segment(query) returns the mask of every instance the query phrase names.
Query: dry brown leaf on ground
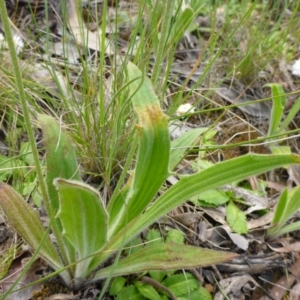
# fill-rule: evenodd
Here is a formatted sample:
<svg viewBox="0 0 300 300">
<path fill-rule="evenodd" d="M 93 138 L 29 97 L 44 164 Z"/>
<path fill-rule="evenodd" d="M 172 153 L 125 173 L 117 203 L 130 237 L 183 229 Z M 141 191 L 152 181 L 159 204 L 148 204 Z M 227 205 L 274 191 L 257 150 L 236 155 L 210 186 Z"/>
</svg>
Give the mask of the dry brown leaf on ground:
<svg viewBox="0 0 300 300">
<path fill-rule="evenodd" d="M 290 244 L 286 241 L 284 246 L 282 247 L 275 247 L 269 244 L 268 243 L 269 248 L 276 252 L 283 253 L 300 252 L 300 242 L 297 242 Z M 276 242 L 278 243 L 277 240 Z"/>
<path fill-rule="evenodd" d="M 252 219 L 247 222 L 247 227 L 248 225 L 249 230 L 264 230 L 268 228 L 273 218 L 274 214 L 275 213 L 271 211 L 261 217 L 257 219 Z"/>
<path fill-rule="evenodd" d="M 57 294 L 53 295 L 49 297 L 45 297 L 45 299 L 43 300 L 75 300 L 79 299 L 80 296 L 78 295 L 74 295 L 60 294 Z"/>
<path fill-rule="evenodd" d="M 296 283 L 298 284 L 295 284 L 291 290 L 290 295 L 290 300 L 299 300 L 300 294 L 300 283 Z"/>
<path fill-rule="evenodd" d="M 202 213 L 198 213 L 190 212 L 189 213 L 185 213 L 176 215 L 177 216 L 172 216 L 172 220 L 173 219 L 177 222 L 187 227 L 193 226 L 192 225 L 200 220 L 202 216 Z"/>
<path fill-rule="evenodd" d="M 269 118 L 271 112 L 270 108 L 266 103 L 256 101 L 258 100 L 257 98 L 245 93 L 246 92 L 240 92 L 233 88 L 234 87 L 230 87 L 223 85 L 222 86 L 216 89 L 216 93 L 221 97 L 232 104 L 237 105 L 241 105 L 237 107 L 245 113 L 249 114 L 251 116 L 258 118 Z M 247 102 L 251 102 L 252 103 L 246 105 L 242 105 L 242 104 Z"/>
<path fill-rule="evenodd" d="M 289 179 L 293 181 L 296 185 L 300 185 L 300 167 L 296 165 L 293 165 L 288 168 L 289 177 L 290 177 Z"/>
<path fill-rule="evenodd" d="M 27 284 L 30 284 L 39 279 L 43 276 L 35 273 L 45 267 L 43 267 L 40 259 L 37 259 L 32 265 L 29 270 L 21 279 L 17 284 L 14 289 L 15 290 L 22 288 L 24 288 L 16 292 L 10 294 L 6 299 L 9 300 L 27 300 L 31 299 L 34 292 L 42 288 L 42 283 L 36 284 L 27 288 L 26 287 Z M 9 270 L 9 272 L 5 279 L 0 282 L 0 286 L 2 291 L 2 294 L 9 290 L 12 285 L 16 282 L 23 270 L 27 262 L 31 258 L 23 256 L 14 260 Z"/>
<path fill-rule="evenodd" d="M 273 287 L 270 291 L 270 296 L 275 300 L 280 300 L 285 299 L 286 295 L 286 293 L 293 290 L 293 286 L 296 281 L 300 276 L 300 263 L 299 254 L 296 254 L 297 258 L 293 264 L 288 270 L 290 272 L 288 272 L 282 276 L 281 277 L 277 282 L 273 283 L 271 283 Z M 291 298 L 288 299 L 295 299 L 293 300 L 299 299 L 299 294 L 297 299 L 295 291 L 299 288 L 295 286 L 295 290 L 290 294 Z M 267 296 L 260 299 L 261 300 L 268 300 Z"/>
<path fill-rule="evenodd" d="M 225 225 L 217 227 L 216 227 L 212 229 L 213 233 L 212 235 L 212 239 L 216 244 L 218 240 L 220 244 L 221 242 L 221 241 L 227 238 L 231 238 L 229 239 L 239 248 L 245 251 L 247 250 L 249 245 L 249 241 L 243 236 L 239 234 L 232 232 L 229 226 Z"/>
<path fill-rule="evenodd" d="M 219 292 L 215 295 L 214 300 L 223 300 L 227 299 L 236 300 L 243 300 L 247 298 L 245 296 L 258 287 L 259 287 L 259 285 L 250 275 L 244 274 L 245 275 L 232 277 L 225 279 L 223 279 L 219 282 L 222 292 Z"/>
</svg>

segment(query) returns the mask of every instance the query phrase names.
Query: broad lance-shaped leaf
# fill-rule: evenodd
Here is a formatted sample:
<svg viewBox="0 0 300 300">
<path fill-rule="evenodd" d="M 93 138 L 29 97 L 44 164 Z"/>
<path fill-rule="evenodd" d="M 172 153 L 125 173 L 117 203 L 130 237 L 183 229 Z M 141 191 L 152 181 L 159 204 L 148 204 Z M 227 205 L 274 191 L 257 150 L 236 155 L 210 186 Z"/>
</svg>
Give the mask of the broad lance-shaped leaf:
<svg viewBox="0 0 300 300">
<path fill-rule="evenodd" d="M 108 216 L 106 210 L 98 192 L 93 188 L 88 185 L 81 182 L 61 179 L 57 179 L 53 182 L 57 188 L 59 196 L 60 208 L 57 216 L 60 220 L 63 226 L 63 234 L 75 248 L 77 261 L 78 260 L 82 259 L 101 249 L 107 240 L 107 228 Z M 89 265 L 93 258 L 88 258 L 76 265 L 75 278 L 86 278 L 92 270 L 89 269 Z"/>
<path fill-rule="evenodd" d="M 109 204 L 108 209 L 110 215 L 109 232 L 109 236 L 112 236 L 113 232 L 123 228 L 127 223 L 143 212 L 158 191 L 162 184 L 169 175 L 168 169 L 170 148 L 170 141 L 168 127 L 168 118 L 161 110 L 159 101 L 153 90 L 150 79 L 146 76 L 133 64 L 129 63 L 127 67 L 130 95 L 134 109 L 138 117 L 139 121 L 136 130 L 139 137 L 139 145 L 138 154 L 131 187 L 125 199 L 121 208 L 117 202 L 113 201 Z"/>
<path fill-rule="evenodd" d="M 46 115 L 39 115 L 39 121 L 41 125 L 43 133 L 43 140 L 46 150 L 46 165 L 47 163 L 46 181 L 51 208 L 46 207 L 49 216 L 53 214 L 51 213 L 57 212 L 59 208 L 58 195 L 53 183 L 54 179 L 57 178 L 80 180 L 79 169 L 73 145 L 66 133 L 61 128 L 53 117 Z M 61 236 L 62 228 L 61 223 L 57 219 L 53 225 L 54 232 L 61 250 L 62 256 L 66 264 L 73 263 L 76 259 L 75 254 L 75 250 L 64 237 Z"/>
<path fill-rule="evenodd" d="M 300 156 L 296 155 L 263 155 L 250 154 L 216 164 L 198 173 L 189 176 L 185 176 L 180 179 L 178 183 L 174 185 L 153 203 L 153 204 L 140 218 L 136 225 L 141 227 L 135 229 L 138 233 L 159 218 L 165 215 L 173 209 L 192 197 L 197 195 L 207 190 L 219 187 L 237 180 L 242 180 L 254 175 L 257 175 L 284 165 L 296 164 L 300 164 Z M 130 224 L 127 229 L 130 234 L 136 235 L 137 233 L 132 234 Z"/>
<path fill-rule="evenodd" d="M 36 250 L 39 246 L 46 232 L 37 214 L 32 207 L 27 204 L 21 196 L 8 185 L 0 182 L 0 202 L 1 208 L 12 226 L 33 250 Z M 42 245 L 40 249 L 39 256 L 43 258 L 54 270 L 62 269 L 64 266 L 54 246 L 49 237 L 47 237 Z M 68 271 L 64 271 L 59 273 L 67 285 L 71 280 Z"/>
<path fill-rule="evenodd" d="M 143 214 L 132 221 L 110 240 L 98 258 L 102 260 L 106 259 L 109 255 L 106 251 L 116 249 L 130 240 L 139 233 L 160 218 L 192 197 L 207 190 L 216 188 L 234 181 L 245 179 L 251 176 L 260 174 L 281 166 L 293 164 L 300 164 L 300 156 L 296 155 L 265 155 L 247 154 L 247 155 L 216 164 L 198 173 L 188 176 L 183 177 L 174 185 L 155 201 L 151 207 Z"/>
<path fill-rule="evenodd" d="M 233 258 L 237 256 L 237 254 L 228 252 L 218 251 L 173 243 L 162 243 L 158 244 L 148 245 L 143 249 L 128 256 L 122 260 L 118 261 L 117 266 L 112 265 L 112 266 L 102 269 L 96 273 L 93 280 L 97 280 L 105 278 L 110 275 L 113 269 L 113 276 L 120 276 L 152 270 L 167 270 L 186 269 L 207 266 L 220 263 Z"/>
<path fill-rule="evenodd" d="M 54 118 L 47 115 L 39 115 L 39 121 L 41 125 L 43 134 L 43 141 L 45 145 L 46 151 L 46 156 L 47 168 L 46 179 L 48 190 L 49 197 L 53 211 L 57 211 L 59 207 L 58 196 L 57 192 L 53 184 L 55 178 L 59 178 L 76 180 L 80 180 L 79 169 L 75 153 L 74 147 L 68 136 L 67 136 Z"/>
</svg>

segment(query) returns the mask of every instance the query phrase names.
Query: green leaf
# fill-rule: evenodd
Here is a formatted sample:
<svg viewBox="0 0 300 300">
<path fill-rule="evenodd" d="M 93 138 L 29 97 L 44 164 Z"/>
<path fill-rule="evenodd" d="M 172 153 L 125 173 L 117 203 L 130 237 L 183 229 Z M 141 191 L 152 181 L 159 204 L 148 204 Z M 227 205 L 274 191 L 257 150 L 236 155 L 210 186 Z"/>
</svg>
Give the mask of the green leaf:
<svg viewBox="0 0 300 300">
<path fill-rule="evenodd" d="M 271 149 L 272 154 L 291 154 L 292 152 L 291 153 L 291 148 L 288 146 L 279 146 L 275 144 L 271 144 L 269 147 L 270 151 Z"/>
<path fill-rule="evenodd" d="M 23 142 L 21 143 L 20 152 L 21 157 L 22 155 L 22 160 L 29 166 L 33 166 L 34 164 L 34 160 L 30 144 L 29 142 Z"/>
<path fill-rule="evenodd" d="M 219 263 L 232 258 L 236 256 L 236 254 L 227 252 L 217 251 L 172 243 L 165 243 L 163 244 L 158 244 L 148 245 L 141 250 L 119 261 L 114 270 L 113 276 L 120 276 L 152 270 L 171 270 L 184 268 L 188 269 L 203 266 L 201 267 Z M 114 266 L 111 266 L 97 271 L 93 280 L 101 279 L 109 276 L 111 271 Z"/>
<path fill-rule="evenodd" d="M 139 122 L 136 128 L 139 136 L 139 149 L 132 190 L 133 194 L 128 206 L 129 221 L 140 214 L 147 206 L 157 192 L 164 181 L 169 176 L 168 168 L 170 149 L 170 141 L 168 127 L 168 117 L 162 111 L 160 107 L 160 103 L 155 93 L 150 79 L 142 74 L 140 70 L 130 62 L 127 67 L 128 73 L 128 80 L 133 82 L 129 86 L 133 107 L 138 116 Z"/>
<path fill-rule="evenodd" d="M 47 115 L 39 115 L 38 119 L 42 128 L 43 134 L 43 140 L 46 150 L 46 163 L 47 167 L 46 178 L 47 189 L 50 203 L 50 207 L 46 206 L 47 211 L 49 216 L 50 215 L 57 212 L 59 208 L 59 203 L 58 194 L 53 184 L 55 178 L 71 179 L 76 180 L 80 180 L 79 168 L 76 157 L 73 145 L 68 136 L 57 123 L 55 119 Z M 69 242 L 64 236 L 61 236 L 62 230 L 62 226 L 58 218 L 56 219 L 53 225 L 56 238 L 64 261 L 67 264 L 75 262 L 76 258 L 75 254 L 75 250 Z M 71 267 L 72 273 L 75 267 Z"/>
<path fill-rule="evenodd" d="M 171 271 L 166 272 L 164 271 L 157 271 L 153 270 L 148 272 L 151 278 L 159 282 L 161 282 L 168 273 L 169 272 Z"/>
<path fill-rule="evenodd" d="M 300 109 L 300 98 L 298 98 L 295 102 L 293 106 L 289 110 L 289 112 L 285 119 L 282 122 L 278 131 L 280 132 L 286 129 L 289 125 L 294 119 L 294 118 L 299 111 Z"/>
<path fill-rule="evenodd" d="M 194 11 L 188 6 L 187 5 L 178 17 L 178 19 L 173 29 L 174 30 L 174 34 L 172 39 L 172 43 L 177 44 L 179 41 L 183 36 L 185 32 L 186 31 L 193 20 L 194 16 Z"/>
<path fill-rule="evenodd" d="M 300 187 L 296 187 L 289 191 L 286 189 L 283 191 L 277 203 L 273 219 L 271 223 L 272 227 L 266 232 L 270 238 L 274 238 L 278 236 L 292 231 L 297 229 L 299 225 L 294 223 L 284 226 L 289 219 L 299 210 L 300 206 L 300 201 L 299 203 L 300 195 Z"/>
<path fill-rule="evenodd" d="M 219 206 L 229 201 L 229 196 L 224 191 L 213 189 L 214 190 L 209 190 L 199 194 L 198 199 L 207 203 L 208 204 L 212 204 L 215 206 Z"/>
<path fill-rule="evenodd" d="M 155 229 L 150 229 L 147 234 L 146 237 L 146 241 L 150 242 L 152 243 L 146 244 L 145 248 L 146 247 L 151 246 L 153 243 L 158 244 L 160 243 L 161 244 L 163 243 L 163 239 L 159 231 Z M 167 272 L 153 270 L 148 272 L 151 278 L 152 278 L 158 281 L 160 283 L 167 274 Z"/>
<path fill-rule="evenodd" d="M 35 189 L 31 195 L 32 200 L 35 205 L 39 208 L 42 206 L 43 199 L 40 189 L 38 188 L 39 189 Z"/>
<path fill-rule="evenodd" d="M 55 119 L 47 115 L 39 115 L 39 121 L 41 125 L 43 133 L 43 141 L 45 145 L 46 149 L 46 156 L 47 168 L 46 179 L 48 190 L 49 198 L 53 212 L 57 212 L 59 207 L 58 195 L 56 190 L 53 184 L 55 178 L 59 178 L 76 180 L 80 180 L 79 169 L 73 145 L 68 136 L 64 133 L 62 128 L 57 123 Z"/>
<path fill-rule="evenodd" d="M 280 223 L 281 218 L 284 213 L 284 211 L 287 205 L 288 199 L 288 191 L 286 187 L 282 193 L 277 203 L 275 211 L 271 225 L 275 225 L 278 223 Z"/>
<path fill-rule="evenodd" d="M 56 270 L 63 268 L 63 265 L 59 256 L 54 246 L 49 237 L 46 238 L 41 248 L 40 244 L 46 232 L 41 222 L 39 217 L 34 209 L 25 202 L 21 196 L 8 185 L 0 182 L 0 202 L 1 208 L 11 224 L 18 233 L 34 251 L 39 247 L 40 247 L 39 256 L 43 258 L 50 266 Z M 70 282 L 70 278 L 67 271 L 65 271 L 60 274 L 66 283 Z"/>
<path fill-rule="evenodd" d="M 158 219 L 165 215 L 173 209 L 192 197 L 207 190 L 216 188 L 232 182 L 236 180 L 242 180 L 254 175 L 257 175 L 280 166 L 300 163 L 300 157 L 297 155 L 264 155 L 248 154 L 243 156 L 216 164 L 196 174 L 183 177 L 174 185 L 170 188 L 153 203 L 150 208 L 146 210 L 143 214 L 132 221 L 122 230 L 111 239 L 105 247 L 104 253 L 98 254 L 102 260 L 106 259 L 109 255 L 105 250 L 117 249 L 122 243 L 127 242 Z"/>
<path fill-rule="evenodd" d="M 284 234 L 298 230 L 300 230 L 300 221 L 296 222 L 294 222 L 282 227 L 281 229 L 280 227 L 278 231 L 276 231 L 276 236 L 282 235 Z"/>
<path fill-rule="evenodd" d="M 127 287 L 126 287 L 117 295 L 116 300 L 126 300 L 130 299 L 131 300 L 145 300 L 146 298 L 142 295 L 140 293 L 136 287 L 137 286 L 132 285 Z"/>
<path fill-rule="evenodd" d="M 108 237 L 110 237 L 113 233 L 113 231 L 117 229 L 118 223 L 118 219 L 119 221 L 122 216 L 122 211 L 126 211 L 126 206 L 125 204 L 127 200 L 126 199 L 130 198 L 130 192 L 131 192 L 133 176 L 131 175 L 126 183 L 122 188 L 121 190 L 117 191 L 116 190 L 114 196 L 109 202 L 107 208 L 108 213 L 110 217 L 109 220 L 109 228 Z"/>
<path fill-rule="evenodd" d="M 17 252 L 17 246 L 14 244 L 7 249 L 1 253 L 0 262 L 0 280 L 4 279 L 8 273 L 12 263 L 14 261 L 16 252 Z"/>
<path fill-rule="evenodd" d="M 182 160 L 183 159 L 186 152 L 195 142 L 199 136 L 208 130 L 208 128 L 203 127 L 205 128 L 197 128 L 189 131 L 183 134 L 171 142 L 171 149 L 169 165 L 169 170 L 172 171 Z"/>
<path fill-rule="evenodd" d="M 25 175 L 23 168 L 26 164 L 20 159 L 16 157 L 14 157 L 10 158 L 1 154 L 0 155 L 0 181 L 6 181 L 9 177 L 13 175 L 16 169 L 18 169 L 21 174 Z"/>
<path fill-rule="evenodd" d="M 212 296 L 209 292 L 209 291 L 202 287 L 198 287 L 197 289 L 192 291 L 192 292 L 185 296 L 186 295 L 181 296 L 181 298 L 188 300 L 213 300 Z"/>
<path fill-rule="evenodd" d="M 228 223 L 233 231 L 238 233 L 240 234 L 244 234 L 248 232 L 248 229 L 246 219 L 246 215 L 236 206 L 232 200 L 228 203 L 226 210 L 226 218 Z"/>
<path fill-rule="evenodd" d="M 181 274 L 173 275 L 169 277 L 162 282 L 171 292 L 177 296 L 180 296 L 188 293 L 194 290 L 199 286 L 199 282 L 192 274 L 188 273 L 184 274 Z"/>
<path fill-rule="evenodd" d="M 130 97 L 139 121 L 136 129 L 139 139 L 139 146 L 137 160 L 135 170 L 130 187 L 122 201 L 122 205 L 120 208 L 120 201 L 115 200 L 107 207 L 110 215 L 109 226 L 109 238 L 116 231 L 125 227 L 126 224 L 142 213 L 151 201 L 169 174 L 168 170 L 170 147 L 170 141 L 168 127 L 168 118 L 162 111 L 160 107 L 160 103 L 154 92 L 150 79 L 146 76 L 133 64 L 129 63 L 127 67 Z"/>
<path fill-rule="evenodd" d="M 143 242 L 141 238 L 139 237 L 135 237 L 127 244 L 126 245 L 125 250 L 125 254 L 127 255 L 131 255 L 131 254 L 136 252 L 140 250 L 143 246 Z"/>
<path fill-rule="evenodd" d="M 266 84 L 265 87 L 270 87 L 272 91 L 272 96 L 273 104 L 272 108 L 270 121 L 268 133 L 268 137 L 279 133 L 278 130 L 283 114 L 285 106 L 286 100 L 285 92 L 280 84 L 276 84 L 272 83 L 274 84 Z"/>
<path fill-rule="evenodd" d="M 156 244 L 158 243 L 162 243 L 163 241 L 162 237 L 160 233 L 157 229 L 151 229 L 147 232 L 146 239 L 147 242 L 151 242 L 151 244 L 156 243 Z"/>
<path fill-rule="evenodd" d="M 98 192 L 90 186 L 78 181 L 74 181 L 61 179 L 55 179 L 54 184 L 57 188 L 59 196 L 60 208 L 57 215 L 61 222 L 63 227 L 63 233 L 76 250 L 76 256 L 78 260 L 82 259 L 101 249 L 107 240 L 107 226 L 108 218 L 106 210 Z M 89 263 L 94 258 L 89 258 L 77 264 L 75 278 L 86 278 L 93 269 L 89 269 Z"/>
<path fill-rule="evenodd" d="M 170 229 L 168 232 L 166 239 L 166 242 L 173 242 L 179 244 L 184 244 L 184 233 L 180 230 L 174 229 Z"/>
<path fill-rule="evenodd" d="M 123 289 L 126 282 L 126 278 L 122 277 L 118 277 L 113 280 L 109 291 L 109 295 L 114 296 L 116 295 Z"/>
<path fill-rule="evenodd" d="M 141 294 L 148 299 L 155 300 L 161 300 L 161 298 L 157 291 L 151 285 L 142 283 L 142 282 L 137 281 L 136 283 L 135 281 L 135 285 Z"/>
<path fill-rule="evenodd" d="M 297 186 L 289 191 L 288 192 L 288 200 L 283 214 L 282 215 L 280 222 L 286 223 L 293 215 L 294 214 L 299 210 L 300 206 L 300 200 L 299 202 L 300 196 L 300 187 L 298 186 Z"/>
<path fill-rule="evenodd" d="M 247 154 L 247 155 L 219 163 L 212 166 L 196 174 L 183 177 L 154 202 L 152 206 L 140 217 L 135 221 L 133 226 L 129 225 L 120 235 L 115 237 L 116 241 L 125 234 L 129 237 L 133 235 L 134 236 L 155 221 L 190 198 L 200 193 L 210 189 L 216 188 L 236 180 L 242 180 L 251 176 L 259 174 L 287 164 L 300 163 L 300 157 L 296 155 L 265 155 Z"/>
</svg>

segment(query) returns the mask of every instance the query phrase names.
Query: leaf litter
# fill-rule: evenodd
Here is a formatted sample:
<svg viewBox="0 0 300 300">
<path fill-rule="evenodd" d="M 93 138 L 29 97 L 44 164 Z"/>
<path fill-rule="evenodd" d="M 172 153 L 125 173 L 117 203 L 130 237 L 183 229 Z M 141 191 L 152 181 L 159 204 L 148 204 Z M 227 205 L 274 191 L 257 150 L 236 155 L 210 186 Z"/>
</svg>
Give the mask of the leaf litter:
<svg viewBox="0 0 300 300">
<path fill-rule="evenodd" d="M 156 224 L 179 229 L 186 233 L 186 241 L 191 244 L 225 249 L 238 253 L 241 257 L 216 267 L 202 270 L 203 280 L 215 287 L 215 299 L 226 299 L 224 294 L 231 299 L 283 299 L 285 293 L 290 290 L 291 299 L 297 299 L 298 284 L 293 285 L 299 275 L 298 242 L 299 234 L 293 234 L 290 239 L 284 239 L 281 247 L 273 247 L 266 239 L 264 234 L 272 219 L 272 212 L 261 216 L 254 212 L 271 208 L 273 194 L 277 195 L 281 187 L 276 185 L 277 181 L 286 182 L 289 176 L 292 185 L 299 185 L 299 173 L 297 167 L 291 167 L 288 172 L 266 175 L 265 181 L 269 182 L 271 187 L 267 194 L 262 194 L 258 186 L 251 191 L 255 184 L 249 180 L 243 188 L 232 185 L 223 189 L 232 193 L 235 200 L 243 199 L 235 205 L 235 220 L 227 221 L 225 207 L 195 207 L 190 202 L 174 211 L 169 220 L 161 220 Z M 187 92 L 193 90 L 188 103 L 177 109 L 177 120 L 169 129 L 177 137 L 197 126 L 212 126 L 217 129 L 217 135 L 211 141 L 216 147 L 234 142 L 241 142 L 245 145 L 227 149 L 206 151 L 205 156 L 213 162 L 242 155 L 248 152 L 270 153 L 266 147 L 256 147 L 249 145 L 251 140 L 262 137 L 266 134 L 271 112 L 271 100 L 265 101 L 271 95 L 262 87 L 266 83 L 274 81 L 282 84 L 288 94 L 286 110 L 296 101 L 298 62 L 288 65 L 283 58 L 279 61 L 278 70 L 270 63 L 266 64 L 263 69 L 256 78 L 243 80 L 231 74 L 228 79 L 226 67 L 226 56 L 215 62 L 206 74 L 206 62 L 202 54 L 203 49 L 196 35 L 191 31 L 186 33 L 178 45 L 174 61 L 170 69 L 170 95 L 177 92 L 176 85 L 185 85 Z M 85 23 L 83 31 L 76 10 L 74 1 L 68 1 L 67 17 L 69 21 L 68 31 L 63 27 L 66 18 L 57 0 L 48 1 L 49 13 L 47 19 L 45 13 L 45 2 L 30 0 L 7 0 L 6 4 L 11 18 L 11 27 L 15 37 L 16 46 L 20 55 L 20 66 L 28 75 L 31 80 L 35 81 L 54 97 L 63 94 L 66 98 L 74 96 L 80 102 L 81 94 L 68 89 L 68 81 L 75 87 L 80 84 L 81 58 L 87 52 L 83 45 L 88 44 L 88 55 L 86 59 L 92 69 L 100 50 L 102 6 L 102 1 L 82 1 L 82 12 L 91 16 Z M 108 19 L 111 25 L 116 17 L 116 6 L 126 17 L 124 22 L 115 30 L 114 26 L 108 26 L 105 34 L 107 39 L 105 54 L 109 57 L 115 57 L 117 62 L 121 63 L 121 58 L 128 48 L 138 9 L 136 2 L 122 0 L 108 2 Z M 208 42 L 211 35 L 211 17 L 199 15 L 195 21 L 204 42 Z M 30 283 L 33 279 L 35 272 L 44 268 L 38 260 L 23 280 L 22 284 Z M 217 11 L 216 29 L 225 26 L 225 7 L 220 6 Z M 81 292 L 81 299 L 97 299 L 100 290 L 90 288 Z M 22 268 L 19 258 L 15 256 L 10 272 L 17 268 L 17 276 Z M 193 168 L 189 165 L 192 155 L 183 162 L 186 173 L 194 173 Z M 244 229 L 240 231 L 232 226 L 239 218 L 243 219 Z M 3 35 L 1 45 L 7 64 L 10 64 Z M 282 277 L 275 285 L 277 275 L 288 268 L 291 275 Z M 218 108 L 215 112 L 197 114 L 195 107 L 199 110 Z M 24 291 L 11 299 L 31 299 Z M 295 140 L 290 143 L 294 152 L 299 152 L 299 142 Z M 242 51 L 248 42 L 247 37 L 239 45 Z M 68 76 L 62 67 L 67 62 L 70 68 Z M 3 149 L 7 149 L 7 144 L 1 135 L 0 140 Z M 283 27 L 289 16 L 288 8 L 283 17 Z M 294 120 L 293 127 L 299 126 L 299 114 Z M 164 101 L 165 105 L 171 105 L 169 94 Z M 107 83 L 107 95 L 110 95 L 108 79 L 103 78 Z M 50 44 L 47 50 L 42 43 L 47 40 Z M 55 299 L 63 299 L 61 289 Z M 239 31 L 234 38 L 248 34 Z M 55 68 L 49 70 L 49 57 Z M 5 289 L 7 282 L 2 280 L 2 293 Z M 200 88 L 191 89 L 193 85 L 200 82 Z M 204 99 L 201 103 L 196 104 L 199 97 Z M 191 116 L 186 118 L 183 114 L 191 112 Z M 235 272 L 241 272 L 243 276 L 235 276 Z M 204 94 L 209 90 L 213 90 L 212 94 Z M 32 8 L 36 14 L 32 18 Z M 117 37 L 117 47 L 113 41 Z M 254 178 L 258 183 L 262 178 Z M 181 164 L 177 170 L 180 175 Z M 205 74 L 204 80 L 198 80 Z M 6 129 L 0 129 L 5 135 Z M 215 119 L 220 120 L 216 125 Z"/>
</svg>

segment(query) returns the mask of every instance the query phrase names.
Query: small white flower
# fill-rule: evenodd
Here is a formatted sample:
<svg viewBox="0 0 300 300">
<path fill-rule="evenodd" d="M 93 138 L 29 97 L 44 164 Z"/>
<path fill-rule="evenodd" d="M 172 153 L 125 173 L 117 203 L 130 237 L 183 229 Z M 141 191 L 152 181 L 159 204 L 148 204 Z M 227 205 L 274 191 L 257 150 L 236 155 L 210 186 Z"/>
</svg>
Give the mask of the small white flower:
<svg viewBox="0 0 300 300">
<path fill-rule="evenodd" d="M 177 116 L 179 116 L 183 115 L 187 113 L 193 113 L 195 110 L 193 106 L 189 103 L 185 103 L 187 104 L 180 105 L 177 110 L 176 113 Z"/>
<path fill-rule="evenodd" d="M 300 76 L 300 59 L 298 60 L 296 60 L 292 66 L 292 74 L 298 76 Z"/>
</svg>

